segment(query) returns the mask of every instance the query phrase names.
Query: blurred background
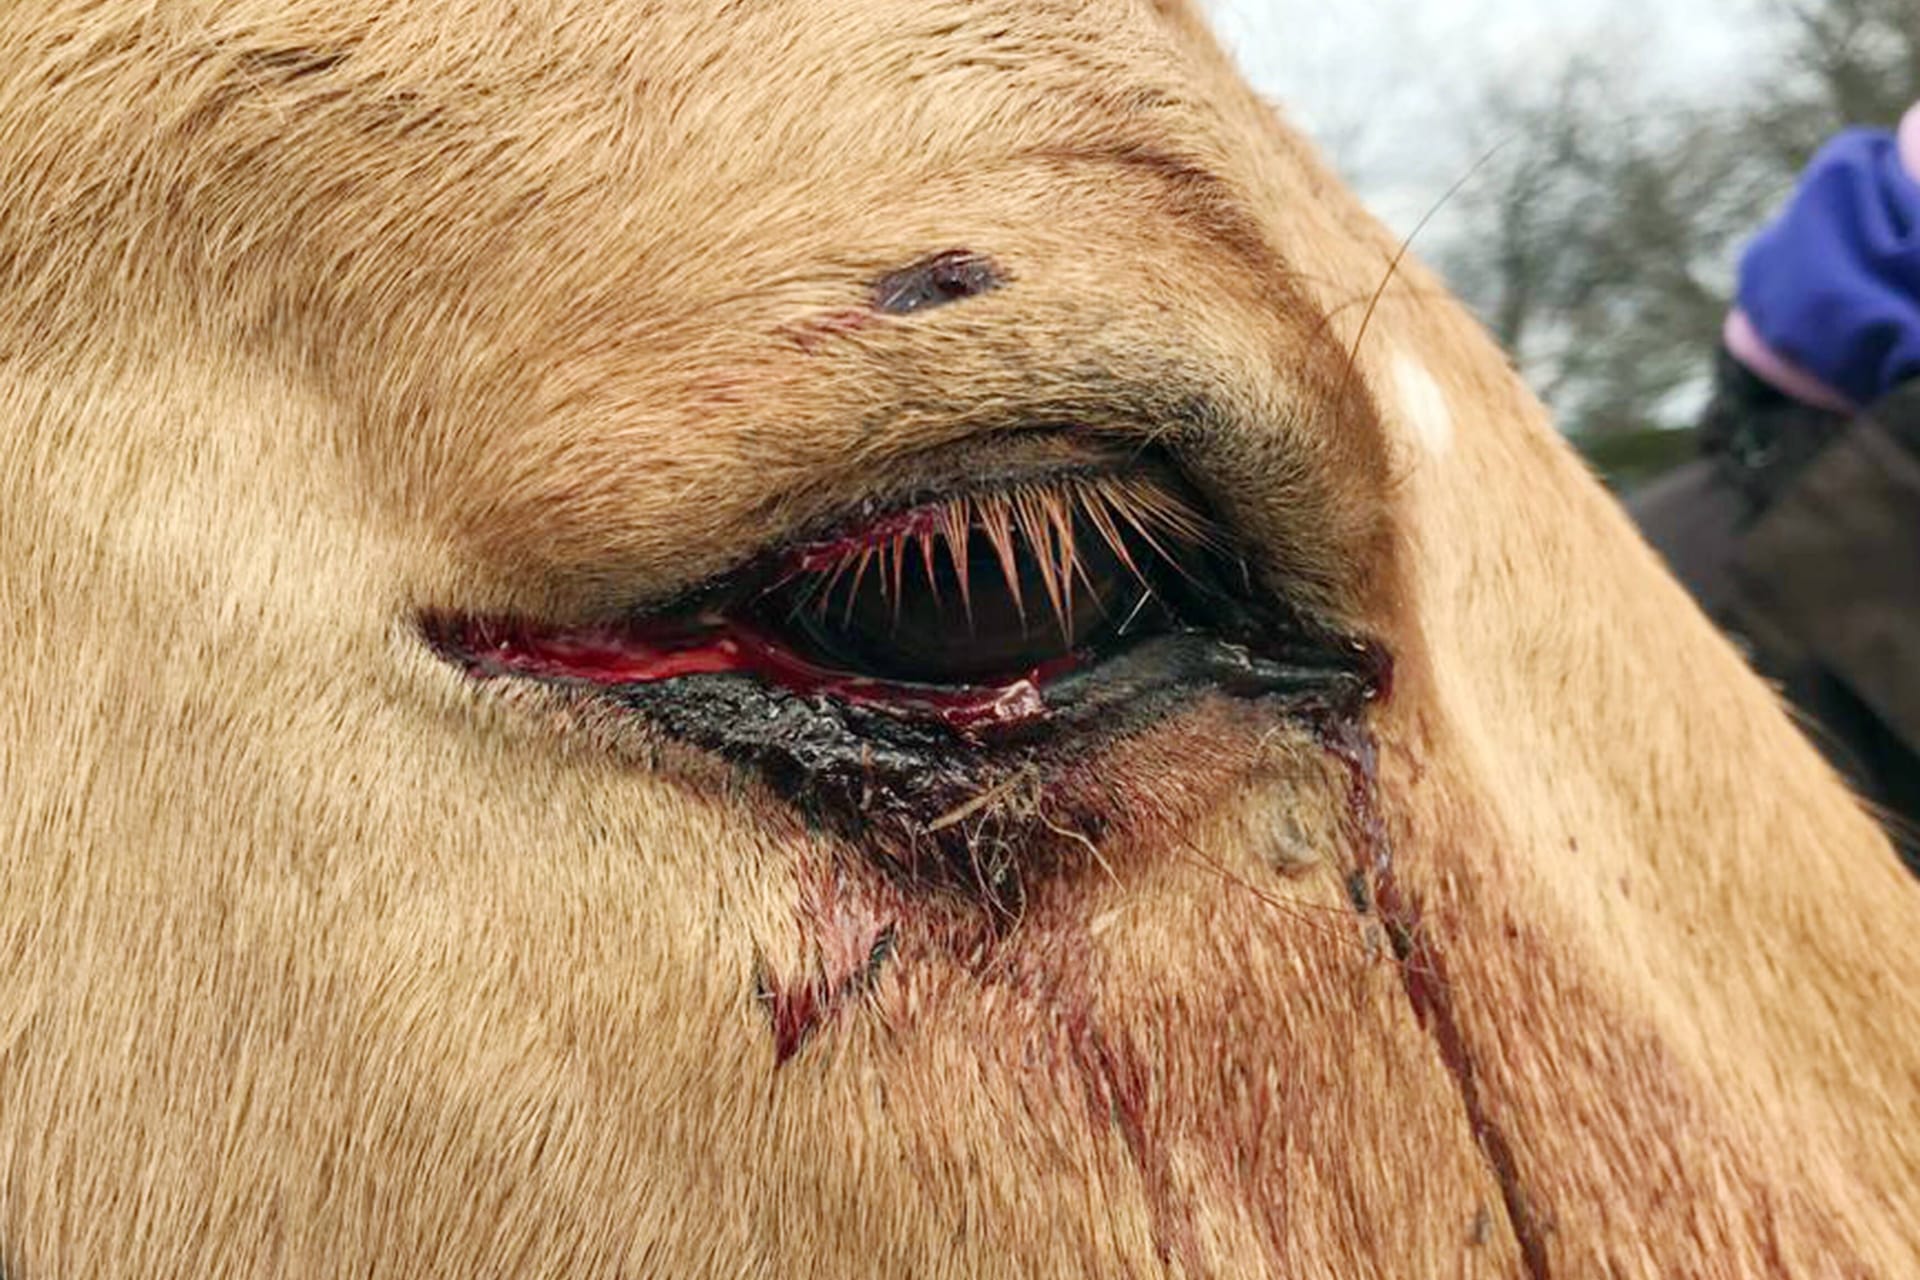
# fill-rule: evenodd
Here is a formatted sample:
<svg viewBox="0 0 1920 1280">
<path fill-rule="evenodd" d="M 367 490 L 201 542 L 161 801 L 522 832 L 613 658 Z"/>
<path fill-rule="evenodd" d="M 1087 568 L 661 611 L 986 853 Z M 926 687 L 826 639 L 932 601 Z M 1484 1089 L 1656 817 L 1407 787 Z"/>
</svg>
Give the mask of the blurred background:
<svg viewBox="0 0 1920 1280">
<path fill-rule="evenodd" d="M 1630 490 L 1695 454 L 1691 432 L 1709 391 L 1712 363 L 1742 243 L 1779 205 L 1812 151 L 1844 124 L 1892 125 L 1920 95 L 1920 0 L 1317 0 L 1212 0 L 1213 19 L 1257 86 L 1317 141 L 1369 204 L 1403 235 L 1419 229 L 1413 251 L 1440 269 L 1506 346 L 1568 433 L 1618 490 Z"/>
</svg>

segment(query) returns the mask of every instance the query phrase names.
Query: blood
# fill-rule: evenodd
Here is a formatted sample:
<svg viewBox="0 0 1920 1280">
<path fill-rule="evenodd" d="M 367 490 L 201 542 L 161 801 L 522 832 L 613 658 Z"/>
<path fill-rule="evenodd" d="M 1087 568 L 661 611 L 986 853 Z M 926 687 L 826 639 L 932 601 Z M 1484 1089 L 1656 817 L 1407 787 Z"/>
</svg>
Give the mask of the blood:
<svg viewBox="0 0 1920 1280">
<path fill-rule="evenodd" d="M 876 315 L 872 310 L 863 308 L 844 308 L 820 314 L 781 331 L 804 353 L 813 354 L 829 339 L 854 333 L 872 323 Z"/>
<path fill-rule="evenodd" d="M 810 954 L 802 959 L 803 971 L 791 979 L 780 977 L 763 962 L 757 977 L 757 994 L 767 1011 L 774 1044 L 774 1064 L 777 1069 L 795 1057 L 821 1027 L 871 994 L 895 946 L 897 922 L 868 896 L 846 885 L 838 872 L 815 876 L 803 890 L 797 913 Z"/>
<path fill-rule="evenodd" d="M 822 1021 L 823 984 L 811 979 L 789 984 L 781 982 L 769 975 L 763 975 L 759 983 L 759 998 L 766 1005 L 773 1038 L 776 1069 L 784 1065 L 798 1053 Z"/>
<path fill-rule="evenodd" d="M 884 314 L 901 315 L 948 304 L 996 289 L 1005 283 L 1005 276 L 990 259 L 966 249 L 955 249 L 936 254 L 881 277 L 873 286 L 873 306 Z"/>
<path fill-rule="evenodd" d="M 784 327 L 778 332 L 806 354 L 813 355 L 829 340 L 844 337 L 869 327 L 879 316 L 902 316 L 960 301 L 1002 287 L 1007 277 L 990 259 L 963 248 L 937 253 L 883 275 L 873 282 L 866 307 L 837 307 Z"/>
<path fill-rule="evenodd" d="M 929 505 L 910 509 L 863 525 L 856 534 L 807 544 L 793 552 L 788 562 L 788 575 L 828 572 L 844 566 L 851 557 L 866 549 L 882 547 L 902 538 L 914 538 L 934 532 L 939 525 L 940 507 Z"/>
<path fill-rule="evenodd" d="M 1357 847 L 1357 864 L 1348 890 L 1358 911 L 1368 899 L 1355 889 L 1371 886 L 1370 900 L 1385 925 L 1409 1005 L 1419 1023 L 1432 1038 L 1444 1066 L 1454 1081 L 1473 1135 L 1497 1181 L 1529 1280 L 1546 1280 L 1551 1271 L 1541 1228 L 1525 1199 L 1517 1158 L 1507 1137 L 1492 1116 L 1481 1093 L 1472 1054 L 1452 1003 L 1445 957 L 1425 923 L 1420 899 L 1398 882 L 1389 832 L 1378 804 L 1379 756 L 1377 741 L 1357 714 L 1330 714 L 1315 724 L 1319 742 L 1346 769 L 1348 821 Z M 1374 686 L 1374 698 L 1384 697 L 1392 688 L 1390 664 Z"/>
<path fill-rule="evenodd" d="M 799 696 L 829 695 L 855 705 L 936 721 L 965 738 L 978 739 L 1040 722 L 1049 713 L 1042 686 L 1074 665 L 1071 659 L 1044 664 L 1002 684 L 945 688 L 896 683 L 846 673 L 815 664 L 741 622 L 720 618 L 695 626 L 638 623 L 568 629 L 548 629 L 500 618 L 429 617 L 422 622 L 427 640 L 477 679 L 514 675 L 606 686 L 654 684 L 698 675 L 747 674 Z"/>
</svg>

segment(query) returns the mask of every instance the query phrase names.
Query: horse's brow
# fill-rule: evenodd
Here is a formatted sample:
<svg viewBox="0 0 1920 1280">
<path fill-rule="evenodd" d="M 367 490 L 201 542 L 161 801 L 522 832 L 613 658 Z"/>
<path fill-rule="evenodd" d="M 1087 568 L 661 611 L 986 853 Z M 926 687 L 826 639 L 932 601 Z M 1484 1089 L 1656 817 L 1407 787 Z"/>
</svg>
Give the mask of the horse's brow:
<svg viewBox="0 0 1920 1280">
<path fill-rule="evenodd" d="M 1243 189 L 1211 165 L 1202 153 L 1167 137 L 1120 137 L 1082 145 L 1038 148 L 1024 153 L 1023 160 L 1074 167 L 1107 167 L 1147 176 L 1177 194 L 1174 200 L 1158 209 L 1162 215 L 1173 214 L 1247 261 L 1248 265 L 1264 273 L 1285 274 L 1285 266 Z"/>
</svg>

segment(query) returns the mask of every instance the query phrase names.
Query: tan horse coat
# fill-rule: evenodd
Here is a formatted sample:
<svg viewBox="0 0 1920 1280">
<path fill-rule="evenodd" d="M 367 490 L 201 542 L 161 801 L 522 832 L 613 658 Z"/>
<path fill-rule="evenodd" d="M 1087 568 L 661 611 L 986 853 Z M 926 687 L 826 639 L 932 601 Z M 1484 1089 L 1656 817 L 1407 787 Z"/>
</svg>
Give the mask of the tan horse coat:
<svg viewBox="0 0 1920 1280">
<path fill-rule="evenodd" d="M 1643 547 L 1479 330 L 1411 263 L 1369 309 L 1396 247 L 1245 86 L 1186 7 L 1110 0 L 557 0 L 23 0 L 0 11 L 0 1267 L 10 1280 L 181 1276 L 1920 1275 L 1920 899 L 1871 823 Z M 1023 405 L 1125 436 L 1139 388 L 1198 387 L 1219 407 L 1174 446 L 1273 575 L 1394 654 L 1395 689 L 1373 712 L 1378 785 L 1298 727 L 1206 701 L 1101 757 L 1125 812 L 1092 871 L 1038 882 L 1015 929 L 991 935 L 950 905 L 900 904 L 835 837 L 807 828 L 750 776 L 617 717 L 585 725 L 534 690 L 473 683 L 426 651 L 413 620 L 435 607 L 585 618 L 614 600 L 658 599 L 905 475 Z M 1006 287 L 924 315 L 864 315 L 867 281 L 955 246 L 992 255 Z M 893 957 L 778 1067 L 764 988 L 838 981 L 885 915 Z"/>
</svg>

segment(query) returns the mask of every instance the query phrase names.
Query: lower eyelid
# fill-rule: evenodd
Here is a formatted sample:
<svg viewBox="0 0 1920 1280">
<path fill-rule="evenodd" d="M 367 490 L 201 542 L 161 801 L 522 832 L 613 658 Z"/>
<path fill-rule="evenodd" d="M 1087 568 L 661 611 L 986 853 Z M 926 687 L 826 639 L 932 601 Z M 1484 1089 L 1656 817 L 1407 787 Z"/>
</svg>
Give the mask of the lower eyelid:
<svg viewBox="0 0 1920 1280">
<path fill-rule="evenodd" d="M 796 698 L 743 681 L 687 681 L 605 693 L 676 737 L 752 770 L 824 831 L 849 840 L 860 854 L 907 874 L 919 887 L 958 894 L 993 909 L 1019 901 L 1022 879 L 1080 864 L 1087 850 L 1169 820 L 1157 793 L 1188 797 L 1211 792 L 1278 726 L 1354 714 L 1378 689 L 1371 674 L 1357 668 L 1358 648 L 1329 656 L 1319 668 L 1264 661 L 1208 637 L 1170 632 L 1118 657 L 1098 671 L 1070 672 L 1025 691 L 1032 700 L 1018 715 L 962 732 L 929 731 L 928 716 L 901 718 L 888 709 L 826 699 Z M 1137 806 L 1115 779 L 1123 762 L 1159 759 L 1163 732 L 1217 743 L 1204 768 L 1159 772 L 1155 803 Z"/>
</svg>

